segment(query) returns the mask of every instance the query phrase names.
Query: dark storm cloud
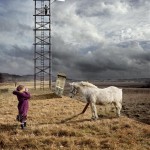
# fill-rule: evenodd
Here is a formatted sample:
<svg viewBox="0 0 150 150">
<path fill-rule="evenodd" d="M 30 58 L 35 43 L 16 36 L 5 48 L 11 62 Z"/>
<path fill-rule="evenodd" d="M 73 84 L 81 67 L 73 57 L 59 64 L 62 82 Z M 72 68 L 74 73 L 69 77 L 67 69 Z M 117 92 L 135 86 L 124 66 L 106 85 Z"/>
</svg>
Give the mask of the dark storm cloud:
<svg viewBox="0 0 150 150">
<path fill-rule="evenodd" d="M 34 55 L 32 48 L 24 47 L 20 47 L 17 45 L 15 45 L 11 47 L 13 48 L 6 51 L 5 52 L 7 55 L 12 56 L 18 58 L 22 58 L 28 60 L 28 61 L 33 59 L 33 53 Z"/>
<path fill-rule="evenodd" d="M 137 74 L 144 78 L 147 73 L 150 73 L 148 69 L 146 73 L 142 71 L 149 67 L 150 55 L 150 51 L 145 51 L 138 42 L 129 42 L 127 47 L 123 47 L 115 45 L 106 46 L 95 49 L 95 51 L 91 51 L 84 53 L 82 53 L 75 48 L 71 50 L 67 48 L 68 46 L 64 47 L 66 46 L 60 48 L 59 46 L 53 47 L 53 52 L 54 62 L 53 62 L 55 70 L 60 70 L 64 72 L 67 72 L 68 76 L 72 76 L 75 74 L 76 79 L 82 77 L 80 76 L 84 76 L 85 79 L 97 78 L 95 79 L 102 78 L 106 78 L 104 77 L 110 78 L 110 76 L 114 78 L 120 78 L 131 77 L 131 73 L 133 78 L 137 76 Z M 57 38 L 56 41 L 63 45 L 61 40 Z"/>
</svg>

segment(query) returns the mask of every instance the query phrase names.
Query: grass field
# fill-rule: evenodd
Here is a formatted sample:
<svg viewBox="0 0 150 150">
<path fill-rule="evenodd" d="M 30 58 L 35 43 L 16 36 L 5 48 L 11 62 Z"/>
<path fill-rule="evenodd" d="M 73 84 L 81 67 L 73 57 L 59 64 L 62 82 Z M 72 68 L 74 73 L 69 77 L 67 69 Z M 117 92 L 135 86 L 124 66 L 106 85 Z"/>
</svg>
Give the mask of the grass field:
<svg viewBox="0 0 150 150">
<path fill-rule="evenodd" d="M 17 113 L 17 98 L 10 93 L 13 89 L 13 85 L 1 85 L 1 89 L 4 88 L 9 88 L 9 93 L 0 93 L 0 149 L 9 150 L 19 150 L 23 149 L 30 150 L 34 149 L 55 150 L 114 150 L 150 150 L 150 127 L 149 122 L 150 90 L 136 89 L 130 89 L 124 90 L 124 94 L 122 115 L 120 118 L 116 118 L 114 114 L 107 111 L 105 115 L 103 110 L 111 110 L 109 109 L 104 109 L 98 106 L 97 107 L 99 111 L 100 116 L 99 120 L 95 121 L 90 121 L 91 115 L 90 109 L 89 107 L 85 113 L 86 114 L 78 115 L 82 110 L 86 104 L 75 99 L 70 99 L 67 95 L 60 98 L 55 95 L 47 90 L 43 92 L 39 90 L 35 91 L 31 88 L 30 90 L 32 97 L 30 101 L 30 109 L 28 115 L 28 126 L 26 130 L 21 130 L 19 123 L 15 120 Z M 101 114 L 103 111 L 103 115 Z"/>
</svg>

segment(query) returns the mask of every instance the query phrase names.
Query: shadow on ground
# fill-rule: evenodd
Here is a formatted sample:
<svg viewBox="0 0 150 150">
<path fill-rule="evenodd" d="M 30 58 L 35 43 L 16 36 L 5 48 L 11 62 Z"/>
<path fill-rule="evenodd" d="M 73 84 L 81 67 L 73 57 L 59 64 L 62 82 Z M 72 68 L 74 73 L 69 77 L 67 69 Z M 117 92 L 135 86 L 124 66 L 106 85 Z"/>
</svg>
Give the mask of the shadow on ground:
<svg viewBox="0 0 150 150">
<path fill-rule="evenodd" d="M 14 124 L 15 125 L 5 124 L 0 124 L 0 130 L 4 132 L 5 131 L 12 131 L 17 129 L 18 125 Z"/>
<path fill-rule="evenodd" d="M 49 93 L 51 94 L 47 94 L 37 95 L 33 95 L 31 99 L 32 100 L 38 100 L 49 99 L 60 98 L 62 98 L 54 93 Z"/>
</svg>

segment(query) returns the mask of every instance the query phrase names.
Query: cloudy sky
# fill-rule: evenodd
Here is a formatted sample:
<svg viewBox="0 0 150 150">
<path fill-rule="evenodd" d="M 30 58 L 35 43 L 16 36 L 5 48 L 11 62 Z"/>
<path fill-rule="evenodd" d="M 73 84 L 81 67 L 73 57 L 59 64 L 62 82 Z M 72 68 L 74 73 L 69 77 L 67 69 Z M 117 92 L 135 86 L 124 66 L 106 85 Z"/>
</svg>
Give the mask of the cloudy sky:
<svg viewBox="0 0 150 150">
<path fill-rule="evenodd" d="M 118 78 L 150 78 L 150 0 L 74 0 L 66 0 L 66 2 L 55 2 L 52 6 L 52 38 L 53 60 L 53 75 L 55 76 L 57 72 L 65 72 L 69 78 L 78 79 L 100 79 L 111 78 L 109 79 Z M 33 16 L 34 10 L 34 2 L 31 0 L 1 0 L 0 5 L 0 72 L 23 75 L 28 74 L 33 74 L 33 55 L 34 51 L 33 46 L 34 39 L 33 35 L 34 20 Z"/>
</svg>

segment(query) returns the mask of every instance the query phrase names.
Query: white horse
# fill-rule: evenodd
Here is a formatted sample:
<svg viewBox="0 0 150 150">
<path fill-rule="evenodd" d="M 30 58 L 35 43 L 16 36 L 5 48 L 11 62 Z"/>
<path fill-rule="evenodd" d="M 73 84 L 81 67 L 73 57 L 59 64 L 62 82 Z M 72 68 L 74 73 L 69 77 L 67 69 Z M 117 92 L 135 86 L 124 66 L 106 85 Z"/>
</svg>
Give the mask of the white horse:
<svg viewBox="0 0 150 150">
<path fill-rule="evenodd" d="M 83 82 L 83 81 L 81 82 L 76 82 L 70 83 L 71 88 L 70 95 L 71 98 L 75 96 L 76 94 L 80 92 L 85 96 L 86 100 L 87 103 L 90 104 L 91 109 L 92 113 L 92 119 L 96 119 L 98 118 L 96 106 L 95 104 L 104 105 L 109 103 L 113 103 L 115 106 L 118 118 L 120 116 L 120 112 L 122 107 L 122 89 L 120 89 L 116 87 L 112 86 L 102 89 L 101 89 L 94 85 L 88 82 Z"/>
</svg>

